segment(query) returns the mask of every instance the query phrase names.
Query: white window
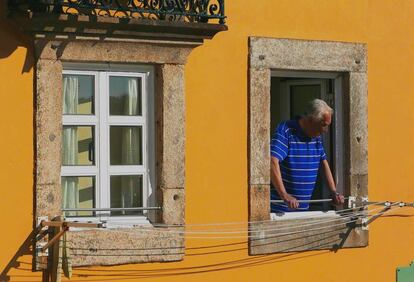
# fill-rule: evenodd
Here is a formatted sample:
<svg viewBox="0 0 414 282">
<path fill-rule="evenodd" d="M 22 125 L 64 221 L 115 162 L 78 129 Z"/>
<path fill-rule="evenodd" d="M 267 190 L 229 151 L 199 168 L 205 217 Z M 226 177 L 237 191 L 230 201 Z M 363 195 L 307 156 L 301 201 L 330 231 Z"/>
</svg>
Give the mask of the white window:
<svg viewBox="0 0 414 282">
<path fill-rule="evenodd" d="M 61 174 L 62 190 L 62 205 L 65 217 L 77 219 L 98 219 L 103 221 L 123 223 L 140 223 L 147 222 L 148 210 L 144 209 L 156 204 L 152 201 L 155 186 L 154 163 L 155 159 L 153 113 L 154 106 L 152 80 L 152 70 L 148 68 L 141 68 L 133 72 L 125 72 L 110 70 L 91 71 L 78 69 L 64 70 L 63 75 L 63 103 L 62 162 Z"/>
</svg>

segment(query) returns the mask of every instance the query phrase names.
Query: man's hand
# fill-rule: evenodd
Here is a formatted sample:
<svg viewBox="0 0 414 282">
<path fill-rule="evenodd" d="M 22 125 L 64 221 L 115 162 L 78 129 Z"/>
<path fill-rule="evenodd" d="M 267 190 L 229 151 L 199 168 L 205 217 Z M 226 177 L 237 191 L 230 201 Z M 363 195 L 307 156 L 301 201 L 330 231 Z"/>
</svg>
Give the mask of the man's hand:
<svg viewBox="0 0 414 282">
<path fill-rule="evenodd" d="M 338 206 L 339 205 L 343 204 L 344 202 L 344 196 L 337 192 L 332 192 L 332 198 L 334 205 Z"/>
<path fill-rule="evenodd" d="M 299 203 L 297 199 L 292 196 L 288 194 L 284 194 L 282 198 L 284 202 L 288 205 L 289 208 L 293 209 L 297 209 L 299 207 Z"/>
</svg>

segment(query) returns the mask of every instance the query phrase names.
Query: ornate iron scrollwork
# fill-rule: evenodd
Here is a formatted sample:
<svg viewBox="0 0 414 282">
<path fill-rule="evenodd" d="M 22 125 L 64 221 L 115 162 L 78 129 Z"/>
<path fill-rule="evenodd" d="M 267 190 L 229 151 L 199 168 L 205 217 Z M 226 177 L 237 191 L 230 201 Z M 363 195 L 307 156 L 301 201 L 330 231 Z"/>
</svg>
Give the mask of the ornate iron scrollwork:
<svg viewBox="0 0 414 282">
<path fill-rule="evenodd" d="M 221 24 L 225 24 L 224 3 L 225 0 L 9 0 L 9 7 L 16 8 L 23 6 L 28 6 L 30 10 L 38 12 L 88 15 L 133 18 L 152 19 L 156 20 L 179 21 L 207 23 L 215 19 Z"/>
</svg>

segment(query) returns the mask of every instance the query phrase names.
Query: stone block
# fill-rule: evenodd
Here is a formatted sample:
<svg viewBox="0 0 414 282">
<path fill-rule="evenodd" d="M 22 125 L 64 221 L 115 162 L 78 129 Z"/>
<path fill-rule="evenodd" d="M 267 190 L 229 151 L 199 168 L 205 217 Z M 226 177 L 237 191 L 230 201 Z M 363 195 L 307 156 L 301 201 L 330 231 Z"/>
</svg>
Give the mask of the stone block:
<svg viewBox="0 0 414 282">
<path fill-rule="evenodd" d="M 350 176 L 350 195 L 352 196 L 367 197 L 368 195 L 368 174 L 353 174 L 351 175 Z"/>
<path fill-rule="evenodd" d="M 342 248 L 345 248 L 366 247 L 369 245 L 369 231 L 367 230 L 363 230 L 360 228 L 354 228 L 347 236 L 347 238 L 343 244 Z"/>
<path fill-rule="evenodd" d="M 252 255 L 303 251 L 329 249 L 334 250 L 344 247 L 362 247 L 367 245 L 367 232 L 362 232 L 349 222 L 351 220 L 336 215 L 326 217 L 321 217 L 285 220 L 277 220 L 263 223 L 251 224 L 252 237 L 249 241 L 249 253 Z"/>
<path fill-rule="evenodd" d="M 368 174 L 368 112 L 367 77 L 366 73 L 357 73 L 351 72 L 349 76 L 350 98 L 349 104 L 350 110 L 349 120 L 350 155 L 350 170 L 351 174 Z"/>
<path fill-rule="evenodd" d="M 157 163 L 158 167 L 158 182 L 161 187 L 168 188 L 185 187 L 185 105 L 184 82 L 184 66 L 180 65 L 164 65 L 159 68 L 158 77 L 159 86 L 157 95 L 158 95 L 157 119 L 157 150 L 159 151 Z"/>
<path fill-rule="evenodd" d="M 302 40 L 254 37 L 250 37 L 249 43 L 250 51 L 250 66 L 253 68 L 263 68 L 293 70 L 322 71 L 355 72 L 366 72 L 367 66 L 366 54 L 367 52 L 365 44 L 328 41 Z"/>
<path fill-rule="evenodd" d="M 60 182 L 62 121 L 62 64 L 58 61 L 42 60 L 38 60 L 37 64 L 36 79 L 37 83 L 36 104 L 36 216 L 48 216 L 52 218 L 60 214 L 61 201 Z"/>
<path fill-rule="evenodd" d="M 162 200 L 162 223 L 171 225 L 180 224 L 185 224 L 185 192 L 184 188 L 166 189 L 161 188 Z"/>
<path fill-rule="evenodd" d="M 95 62 L 130 63 L 143 63 L 162 64 L 166 63 L 177 64 L 185 64 L 188 56 L 194 46 L 173 46 L 165 44 L 136 43 L 132 42 L 107 42 L 80 40 L 76 41 L 51 41 L 42 39 L 35 42 L 35 48 L 37 57 L 44 59 L 68 61 Z"/>
<path fill-rule="evenodd" d="M 67 237 L 68 245 L 71 249 L 72 265 L 77 266 L 100 265 L 114 265 L 130 263 L 137 263 L 157 261 L 162 262 L 183 260 L 184 252 L 184 237 L 178 232 L 184 230 L 177 228 L 155 228 L 143 226 L 134 228 L 122 229 L 88 230 L 67 232 Z"/>
<path fill-rule="evenodd" d="M 270 69 L 250 69 L 250 104 L 249 108 L 250 116 L 250 121 L 249 125 L 250 129 L 250 145 L 249 149 L 250 173 L 249 180 L 250 184 L 270 184 L 270 99 Z"/>
<path fill-rule="evenodd" d="M 249 221 L 262 221 L 270 219 L 270 185 L 250 185 L 249 194 Z"/>
</svg>

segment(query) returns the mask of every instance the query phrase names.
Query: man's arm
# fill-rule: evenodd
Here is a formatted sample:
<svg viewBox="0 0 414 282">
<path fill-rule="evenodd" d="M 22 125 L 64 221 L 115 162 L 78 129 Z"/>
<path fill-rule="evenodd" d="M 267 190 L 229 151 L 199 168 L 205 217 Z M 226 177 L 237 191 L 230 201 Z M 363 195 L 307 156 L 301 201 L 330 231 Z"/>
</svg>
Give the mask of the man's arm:
<svg viewBox="0 0 414 282">
<path fill-rule="evenodd" d="M 331 192 L 333 201 L 335 205 L 343 204 L 344 203 L 344 199 L 343 195 L 339 194 L 336 189 L 336 185 L 332 175 L 328 161 L 326 159 L 322 161 L 322 165 L 326 180 L 328 186 Z"/>
<path fill-rule="evenodd" d="M 293 197 L 287 193 L 283 183 L 280 170 L 279 161 L 277 158 L 272 156 L 271 159 L 271 180 L 278 193 L 282 200 L 286 202 L 286 203 L 291 209 L 295 209 L 299 207 L 299 203 L 296 198 Z"/>
</svg>

